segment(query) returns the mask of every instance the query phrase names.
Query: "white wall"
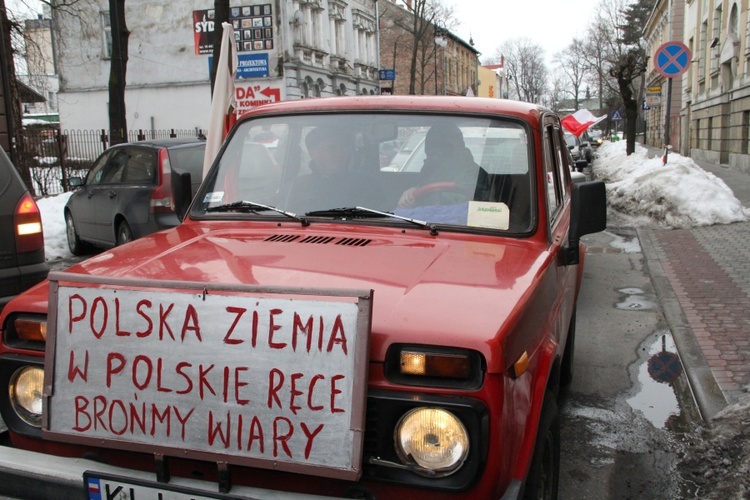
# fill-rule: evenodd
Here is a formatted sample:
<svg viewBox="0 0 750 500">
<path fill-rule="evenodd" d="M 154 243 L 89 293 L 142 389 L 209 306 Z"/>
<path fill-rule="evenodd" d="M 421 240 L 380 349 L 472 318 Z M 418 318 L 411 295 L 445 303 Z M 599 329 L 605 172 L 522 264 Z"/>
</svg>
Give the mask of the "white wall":
<svg viewBox="0 0 750 500">
<path fill-rule="evenodd" d="M 128 128 L 132 130 L 140 129 L 149 130 L 153 128 L 158 130 L 173 129 L 202 129 L 206 134 L 210 107 L 210 93 L 208 83 L 203 85 L 138 88 L 127 87 L 126 92 L 126 109 Z M 108 94 L 106 90 L 79 92 L 67 92 L 59 94 L 59 104 L 61 127 L 65 129 L 95 129 L 108 128 Z"/>
<path fill-rule="evenodd" d="M 192 2 L 155 2 L 151 0 L 126 0 L 126 23 L 130 32 L 125 94 L 128 129 L 207 129 L 210 101 L 208 55 L 195 55 L 193 10 L 213 9 L 214 0 L 196 0 Z M 349 46 L 346 55 L 350 69 L 346 74 L 333 75 L 328 57 L 329 17 L 328 2 L 324 0 L 320 23 L 320 44 L 311 50 L 320 58 L 297 58 L 293 44 L 299 33 L 291 21 L 294 13 L 301 8 L 300 0 L 230 0 L 230 7 L 271 4 L 273 9 L 273 24 L 276 47 L 268 52 L 270 77 L 254 79 L 262 88 L 277 77 L 278 57 L 284 56 L 282 98 L 295 99 L 301 96 L 300 86 L 305 82 L 322 82 L 320 96 L 333 96 L 342 84 L 347 95 L 377 91 L 377 53 L 368 56 L 372 61 L 358 61 L 352 49 L 354 32 L 354 12 L 375 19 L 375 0 L 349 0 L 346 15 Z M 59 101 L 61 127 L 65 129 L 108 129 L 107 92 L 111 60 L 103 58 L 103 38 L 100 12 L 108 12 L 109 0 L 80 0 L 80 11 L 74 16 L 56 15 L 59 67 L 61 86 Z"/>
</svg>

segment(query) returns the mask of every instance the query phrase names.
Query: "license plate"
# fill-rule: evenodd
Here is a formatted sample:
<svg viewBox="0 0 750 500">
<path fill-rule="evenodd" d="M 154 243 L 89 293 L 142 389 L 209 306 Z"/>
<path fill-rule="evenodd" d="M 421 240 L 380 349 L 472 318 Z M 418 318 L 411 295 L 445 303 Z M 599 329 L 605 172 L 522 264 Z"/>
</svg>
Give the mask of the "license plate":
<svg viewBox="0 0 750 500">
<path fill-rule="evenodd" d="M 118 476 L 87 471 L 83 475 L 85 498 L 92 500 L 178 500 L 238 499 L 239 497 L 206 491 L 198 489 Z"/>
</svg>

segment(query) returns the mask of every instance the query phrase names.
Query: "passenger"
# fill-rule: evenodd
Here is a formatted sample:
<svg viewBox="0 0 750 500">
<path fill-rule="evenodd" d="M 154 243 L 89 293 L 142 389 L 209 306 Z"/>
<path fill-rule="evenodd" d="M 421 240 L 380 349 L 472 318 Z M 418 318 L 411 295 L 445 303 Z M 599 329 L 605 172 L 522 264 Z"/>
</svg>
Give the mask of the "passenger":
<svg viewBox="0 0 750 500">
<path fill-rule="evenodd" d="M 321 126 L 309 132 L 305 138 L 305 144 L 311 159 L 309 166 L 312 173 L 295 178 L 291 187 L 286 208 L 292 211 L 301 212 L 359 206 L 371 208 L 381 208 L 382 191 L 372 177 L 353 169 L 355 160 L 355 148 L 354 137 L 350 130 L 343 127 Z"/>
<path fill-rule="evenodd" d="M 421 178 L 418 186 L 407 189 L 400 198 L 397 208 L 412 208 L 418 205 L 447 205 L 461 203 L 472 200 L 486 200 L 489 194 L 488 175 L 486 171 L 476 164 L 470 151 L 465 145 L 462 131 L 453 123 L 441 123 L 431 127 L 425 136 L 425 160 L 420 173 Z"/>
</svg>

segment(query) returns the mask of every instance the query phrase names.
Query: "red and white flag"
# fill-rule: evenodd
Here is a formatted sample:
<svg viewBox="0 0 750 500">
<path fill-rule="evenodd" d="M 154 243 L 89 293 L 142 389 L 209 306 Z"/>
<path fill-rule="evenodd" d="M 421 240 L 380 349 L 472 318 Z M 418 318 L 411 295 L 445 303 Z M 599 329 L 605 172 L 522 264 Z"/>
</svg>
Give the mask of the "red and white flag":
<svg viewBox="0 0 750 500">
<path fill-rule="evenodd" d="M 607 115 L 606 114 L 600 117 L 596 117 L 588 109 L 581 109 L 572 114 L 568 115 L 561 119 L 561 123 L 563 127 L 574 135 L 578 137 L 589 128 L 595 124 L 605 119 Z"/>
<path fill-rule="evenodd" d="M 238 66 L 238 61 L 235 50 L 234 30 L 232 25 L 228 23 L 222 23 L 222 34 L 221 47 L 210 110 L 210 118 L 205 151 L 203 170 L 204 179 L 217 154 L 226 135 L 236 121 L 235 100 L 235 84 L 234 80 Z"/>
</svg>

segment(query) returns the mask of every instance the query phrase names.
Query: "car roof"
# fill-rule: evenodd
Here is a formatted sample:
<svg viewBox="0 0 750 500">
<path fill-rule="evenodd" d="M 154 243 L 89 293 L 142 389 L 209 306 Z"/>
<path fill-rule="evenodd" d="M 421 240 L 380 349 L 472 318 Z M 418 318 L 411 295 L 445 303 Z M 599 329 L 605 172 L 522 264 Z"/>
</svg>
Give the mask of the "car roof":
<svg viewBox="0 0 750 500">
<path fill-rule="evenodd" d="M 112 148 L 116 147 L 133 146 L 133 145 L 157 148 L 168 147 L 168 148 L 186 145 L 202 144 L 206 143 L 205 139 L 201 139 L 193 137 L 187 138 L 181 138 L 151 139 L 150 140 L 131 142 L 111 146 Z"/>
<path fill-rule="evenodd" d="M 371 111 L 384 112 L 410 112 L 468 114 L 493 114 L 521 118 L 536 123 L 544 113 L 552 113 L 552 111 L 540 105 L 512 100 L 474 97 L 454 96 L 347 96 L 283 101 L 259 106 L 248 112 L 243 117 L 271 114 L 298 113 L 322 113 Z"/>
</svg>

